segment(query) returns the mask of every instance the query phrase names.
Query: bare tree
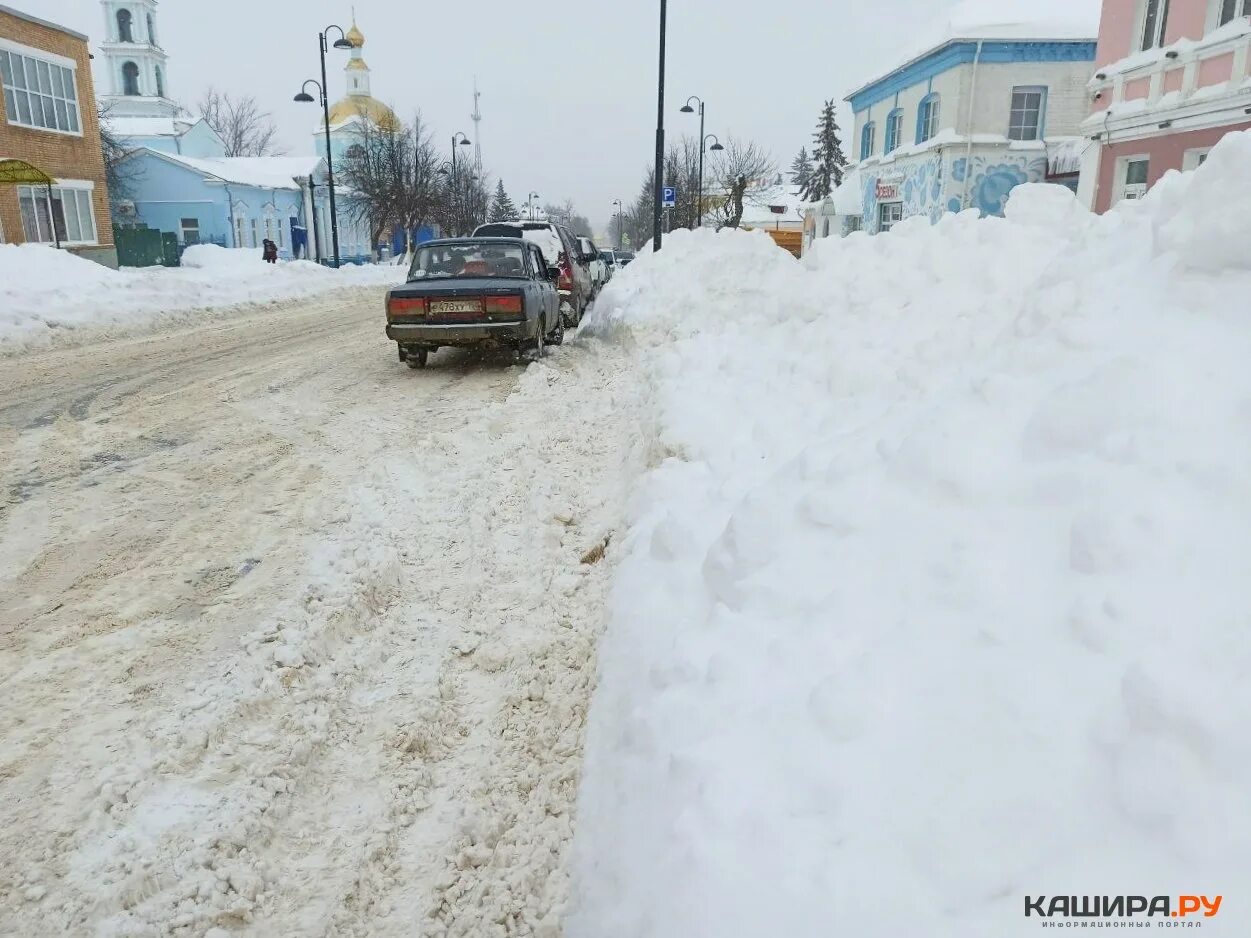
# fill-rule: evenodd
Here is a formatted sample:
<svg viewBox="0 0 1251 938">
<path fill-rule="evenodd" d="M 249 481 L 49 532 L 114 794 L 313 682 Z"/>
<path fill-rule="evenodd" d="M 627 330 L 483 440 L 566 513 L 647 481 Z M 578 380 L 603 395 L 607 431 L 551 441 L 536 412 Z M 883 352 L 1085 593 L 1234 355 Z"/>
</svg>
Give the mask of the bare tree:
<svg viewBox="0 0 1251 938">
<path fill-rule="evenodd" d="M 280 155 L 282 151 L 276 145 L 277 127 L 269 113 L 262 110 L 252 95 L 235 99 L 211 86 L 205 92 L 197 106 L 199 113 L 225 144 L 225 155 L 229 157 L 251 157 L 271 155 Z"/>
<path fill-rule="evenodd" d="M 544 211 L 549 219 L 554 222 L 565 225 L 577 236 L 591 237 L 592 225 L 586 217 L 579 214 L 572 200 L 567 198 L 562 205 L 550 204 L 544 205 Z"/>
<path fill-rule="evenodd" d="M 339 164 L 339 174 L 347 191 L 344 197 L 353 219 L 369 228 L 372 245 L 376 245 L 384 231 L 406 223 L 406 182 L 412 180 L 416 163 L 413 138 L 410 129 L 390 122 L 384 127 L 366 118 L 356 123 L 356 141 L 347 148 Z"/>
<path fill-rule="evenodd" d="M 725 227 L 738 227 L 744 212 L 744 201 L 751 201 L 750 192 L 754 188 L 766 190 L 773 185 L 778 174 L 777 164 L 772 155 L 755 143 L 730 137 L 726 141 L 723 149 L 713 161 L 714 177 L 725 196 L 722 212 L 722 219 Z"/>
<path fill-rule="evenodd" d="M 112 104 L 100 102 L 98 106 L 98 116 L 102 151 L 105 168 L 106 183 L 109 191 L 110 202 L 114 204 L 130 199 L 133 195 L 134 186 L 142 176 L 138 163 L 128 159 L 132 150 L 126 146 L 113 129 L 109 121 Z"/>
<path fill-rule="evenodd" d="M 490 195 L 485 175 L 480 176 L 472 166 L 458 164 L 456 172 L 447 174 L 444 179 L 441 219 L 443 226 L 449 234 L 457 236 L 467 234 L 487 219 L 490 203 Z"/>
<path fill-rule="evenodd" d="M 438 217 L 444 194 L 439 171 L 440 160 L 431 133 L 427 130 L 421 113 L 417 111 L 412 125 L 404 131 L 410 139 L 411 156 L 401 174 L 399 204 L 395 213 L 405 230 L 409 251 L 413 248 L 412 240 L 415 230 Z"/>
<path fill-rule="evenodd" d="M 677 188 L 677 203 L 668 210 L 668 230 L 699 227 L 699 210 L 701 202 L 699 190 L 699 144 L 692 138 L 684 136 L 679 143 L 671 145 L 666 156 L 665 167 L 665 184 Z"/>
</svg>

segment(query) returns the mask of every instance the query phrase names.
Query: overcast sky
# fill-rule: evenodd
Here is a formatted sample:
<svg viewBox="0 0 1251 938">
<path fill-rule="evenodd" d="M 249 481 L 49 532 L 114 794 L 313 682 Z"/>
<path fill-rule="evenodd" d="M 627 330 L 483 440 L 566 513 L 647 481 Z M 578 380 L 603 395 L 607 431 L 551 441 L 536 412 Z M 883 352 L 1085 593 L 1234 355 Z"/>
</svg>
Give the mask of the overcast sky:
<svg viewBox="0 0 1251 938">
<path fill-rule="evenodd" d="M 372 69 L 372 91 L 407 120 L 419 108 L 445 149 L 456 130 L 472 135 L 472 87 L 476 73 L 482 94 L 484 164 L 518 203 L 533 189 L 549 202 L 570 198 L 598 227 L 606 227 L 614 199 L 633 200 L 655 146 L 658 0 L 356 0 L 357 23 L 366 37 L 365 58 Z M 783 170 L 810 139 L 823 98 L 841 98 L 862 80 L 899 63 L 900 55 L 956 5 L 958 0 L 670 0 L 666 124 L 670 136 L 697 132 L 697 119 L 678 112 L 689 94 L 706 99 L 708 132 L 752 138 L 772 151 Z M 278 121 L 282 145 L 292 154 L 311 153 L 317 109 L 291 102 L 304 79 L 318 77 L 317 31 L 332 23 L 351 26 L 351 0 L 162 0 L 157 31 L 170 58 L 167 82 L 171 95 L 192 107 L 206 86 L 255 97 Z M 98 0 L 3 0 L 9 5 L 86 33 L 95 47 L 103 37 L 104 14 Z M 332 100 L 343 96 L 346 53 L 332 51 L 328 65 Z M 98 93 L 107 92 L 97 71 Z"/>
</svg>

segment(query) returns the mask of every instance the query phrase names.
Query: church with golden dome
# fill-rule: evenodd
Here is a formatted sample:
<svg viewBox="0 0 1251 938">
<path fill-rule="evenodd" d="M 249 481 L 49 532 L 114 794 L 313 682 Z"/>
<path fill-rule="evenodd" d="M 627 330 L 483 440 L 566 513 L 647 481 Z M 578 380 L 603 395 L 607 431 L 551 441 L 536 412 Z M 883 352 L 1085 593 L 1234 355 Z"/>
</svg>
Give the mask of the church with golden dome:
<svg viewBox="0 0 1251 938">
<path fill-rule="evenodd" d="M 371 71 L 364 59 L 363 50 L 366 41 L 353 16 L 353 24 L 344 37 L 352 46 L 349 59 L 344 69 L 346 89 L 346 95 L 335 102 L 329 111 L 331 151 L 337 163 L 349 148 L 360 140 L 362 133 L 360 125 L 363 120 L 385 129 L 399 129 L 400 122 L 390 107 L 371 95 Z M 320 123 L 314 132 L 318 152 L 325 152 L 324 126 Z"/>
</svg>

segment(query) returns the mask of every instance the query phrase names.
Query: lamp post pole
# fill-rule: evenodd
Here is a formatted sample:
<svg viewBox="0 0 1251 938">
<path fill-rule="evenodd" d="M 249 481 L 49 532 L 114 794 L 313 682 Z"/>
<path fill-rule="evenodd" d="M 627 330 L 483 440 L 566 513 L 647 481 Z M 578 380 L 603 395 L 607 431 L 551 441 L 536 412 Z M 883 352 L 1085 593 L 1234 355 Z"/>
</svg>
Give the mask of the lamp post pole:
<svg viewBox="0 0 1251 938">
<path fill-rule="evenodd" d="M 331 144 L 327 84 L 326 55 L 328 48 L 327 34 L 333 29 L 337 29 L 341 35 L 333 44 L 334 49 L 349 50 L 353 48 L 341 27 L 332 24 L 319 33 L 319 53 L 321 73 L 321 83 L 311 79 L 304 82 L 300 92 L 293 100 L 303 103 L 312 103 L 315 99 L 305 91 L 310 83 L 318 88 L 323 111 L 327 168 L 327 182 L 329 194 L 334 264 L 336 268 L 340 266 L 340 259 L 332 149 Z"/>
<path fill-rule="evenodd" d="M 315 197 L 315 182 L 311 171 L 308 179 L 309 187 L 311 224 L 313 240 L 313 248 L 316 254 L 317 263 L 321 263 L 322 259 L 320 241 L 320 234 Z"/>
<path fill-rule="evenodd" d="M 617 250 L 622 250 L 623 230 L 623 204 L 621 200 L 614 200 L 613 204 L 617 209 L 617 225 L 618 229 L 617 246 Z"/>
<path fill-rule="evenodd" d="M 534 200 L 542 197 L 536 192 L 530 192 L 527 199 L 528 203 L 528 213 L 530 222 L 534 220 Z"/>
<path fill-rule="evenodd" d="M 684 113 L 695 113 L 694 108 L 690 107 L 692 101 L 697 101 L 700 124 L 699 136 L 701 140 L 701 148 L 698 165 L 698 193 L 697 212 L 698 218 L 697 227 L 702 227 L 703 215 L 703 190 L 705 147 L 703 141 L 705 141 L 705 102 L 697 96 L 691 96 L 680 110 Z"/>
<path fill-rule="evenodd" d="M 456 217 L 457 209 L 456 205 L 460 194 L 458 187 L 457 168 L 457 156 L 456 152 L 458 143 L 462 146 L 470 146 L 472 141 L 462 132 L 456 132 L 451 139 L 451 173 L 452 199 L 451 206 L 453 215 L 459 228 L 460 219 Z"/>
<path fill-rule="evenodd" d="M 665 77 L 667 12 L 667 0 L 660 0 L 659 63 L 658 88 L 658 112 L 656 136 L 653 227 L 653 251 L 659 252 L 662 245 L 662 208 L 664 181 L 664 148 L 665 144 L 664 127 Z"/>
<path fill-rule="evenodd" d="M 330 131 L 327 86 L 326 54 L 328 49 L 327 34 L 331 29 L 338 29 L 341 39 L 335 43 L 338 48 L 340 42 L 348 43 L 342 28 L 332 24 L 319 34 L 319 47 L 321 71 L 321 101 L 323 108 L 328 176 L 328 182 L 334 264 L 337 269 L 341 264 L 337 218 L 336 199 Z"/>
</svg>

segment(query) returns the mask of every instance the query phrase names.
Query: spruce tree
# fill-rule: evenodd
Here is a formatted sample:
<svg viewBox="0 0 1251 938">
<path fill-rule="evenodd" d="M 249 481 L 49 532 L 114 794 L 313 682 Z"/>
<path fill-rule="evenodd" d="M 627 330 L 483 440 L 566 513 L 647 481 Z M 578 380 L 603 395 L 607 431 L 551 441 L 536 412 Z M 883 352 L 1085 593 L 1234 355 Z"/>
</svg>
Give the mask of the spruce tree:
<svg viewBox="0 0 1251 938">
<path fill-rule="evenodd" d="M 489 217 L 490 223 L 515 220 L 519 217 L 518 210 L 506 192 L 502 180 L 498 181 Z"/>
<path fill-rule="evenodd" d="M 810 183 L 813 172 L 813 165 L 805 147 L 801 149 L 792 164 L 790 171 L 792 184 L 798 187 L 801 192 L 806 191 Z"/>
<path fill-rule="evenodd" d="M 841 185 L 846 161 L 838 134 L 835 103 L 832 99 L 825 102 L 814 138 L 815 143 L 813 171 L 808 184 L 802 194 L 806 201 L 819 201 L 830 195 L 835 187 Z"/>
</svg>

